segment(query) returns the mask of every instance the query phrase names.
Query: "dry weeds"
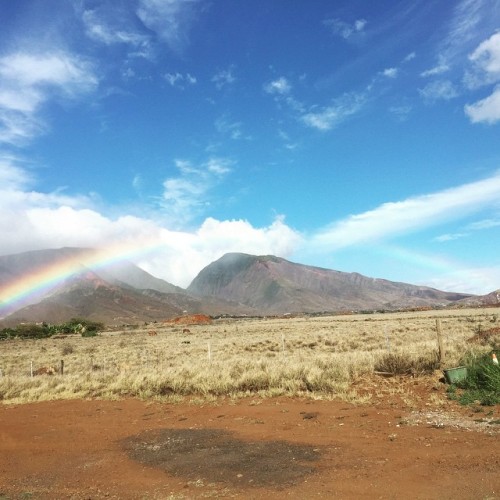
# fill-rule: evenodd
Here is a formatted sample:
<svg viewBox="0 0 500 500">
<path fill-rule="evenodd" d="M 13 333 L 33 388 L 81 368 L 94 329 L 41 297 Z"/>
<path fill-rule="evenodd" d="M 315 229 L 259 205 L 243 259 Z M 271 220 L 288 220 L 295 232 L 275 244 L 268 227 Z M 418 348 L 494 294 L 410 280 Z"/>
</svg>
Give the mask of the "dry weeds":
<svg viewBox="0 0 500 500">
<path fill-rule="evenodd" d="M 206 398 L 223 396 L 236 397 L 257 394 L 264 396 L 291 395 L 308 395 L 321 398 L 336 397 L 363 402 L 371 397 L 353 390 L 354 383 L 370 376 L 390 361 L 396 374 L 398 361 L 405 369 L 400 373 L 419 375 L 419 368 L 432 369 L 436 354 L 436 318 L 440 318 L 445 345 L 447 366 L 454 366 L 467 350 L 486 348 L 466 342 L 479 330 L 495 327 L 500 308 L 450 311 L 429 311 L 364 315 L 267 319 L 223 319 L 200 325 L 178 325 L 155 323 L 142 327 L 104 333 L 91 339 L 74 336 L 36 340 L 8 340 L 0 342 L 0 400 L 9 403 L 57 399 L 138 397 L 176 399 L 185 395 Z M 43 366 L 59 367 L 64 360 L 64 374 L 31 376 L 31 372 Z M 153 328 L 157 335 L 148 335 Z"/>
</svg>

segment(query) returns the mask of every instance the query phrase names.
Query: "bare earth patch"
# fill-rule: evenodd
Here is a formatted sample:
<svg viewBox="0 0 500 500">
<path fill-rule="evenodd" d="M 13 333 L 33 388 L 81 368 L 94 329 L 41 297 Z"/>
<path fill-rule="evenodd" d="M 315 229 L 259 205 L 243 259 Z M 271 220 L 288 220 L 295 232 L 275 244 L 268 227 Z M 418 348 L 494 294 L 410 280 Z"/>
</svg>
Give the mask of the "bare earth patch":
<svg viewBox="0 0 500 500">
<path fill-rule="evenodd" d="M 161 429 L 142 433 L 126 440 L 125 446 L 131 458 L 149 466 L 158 467 L 172 475 L 193 480 L 201 480 L 211 482 L 222 482 L 233 487 L 255 486 L 260 487 L 283 487 L 295 484 L 314 471 L 310 463 L 319 460 L 319 449 L 312 446 L 294 444 L 281 441 L 257 441 L 249 442 L 236 438 L 228 431 L 217 429 Z"/>
<path fill-rule="evenodd" d="M 339 401 L 323 401 L 295 398 L 249 398 L 236 401 L 224 398 L 208 404 L 197 401 L 173 404 L 132 400 L 101 401 L 93 400 L 54 401 L 20 405 L 0 405 L 0 499 L 102 499 L 168 499 L 235 498 L 249 499 L 320 498 L 358 499 L 368 498 L 457 499 L 500 499 L 500 455 L 498 451 L 499 407 L 463 408 L 452 402 L 442 401 L 437 408 L 424 403 L 410 407 L 387 384 L 382 397 L 367 405 L 354 405 Z"/>
</svg>

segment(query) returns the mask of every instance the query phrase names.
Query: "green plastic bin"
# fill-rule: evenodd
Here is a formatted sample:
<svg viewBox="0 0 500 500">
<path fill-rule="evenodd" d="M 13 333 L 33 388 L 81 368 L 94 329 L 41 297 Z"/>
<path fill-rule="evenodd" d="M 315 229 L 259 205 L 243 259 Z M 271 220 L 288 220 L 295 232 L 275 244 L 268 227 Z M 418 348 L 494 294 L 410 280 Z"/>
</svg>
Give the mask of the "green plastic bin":
<svg viewBox="0 0 500 500">
<path fill-rule="evenodd" d="M 467 369 L 464 365 L 459 367 L 457 367 L 444 370 L 444 374 L 447 382 L 450 384 L 455 384 L 460 382 L 466 379 L 467 375 Z"/>
</svg>

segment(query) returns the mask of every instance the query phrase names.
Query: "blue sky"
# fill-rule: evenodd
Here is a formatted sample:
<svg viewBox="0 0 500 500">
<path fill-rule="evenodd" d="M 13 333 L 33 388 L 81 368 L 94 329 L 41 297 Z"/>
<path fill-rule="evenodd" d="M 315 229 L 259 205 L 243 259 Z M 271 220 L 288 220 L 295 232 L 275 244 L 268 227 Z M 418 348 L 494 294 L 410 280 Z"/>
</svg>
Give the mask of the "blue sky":
<svg viewBox="0 0 500 500">
<path fill-rule="evenodd" d="M 137 246 L 136 263 L 153 274 L 183 287 L 207 264 L 229 251 L 278 255 L 296 262 L 462 292 L 489 293 L 500 286 L 500 0 L 410 1 L 162 0 L 0 0 L 0 204 L 1 254 L 65 246 Z"/>
</svg>

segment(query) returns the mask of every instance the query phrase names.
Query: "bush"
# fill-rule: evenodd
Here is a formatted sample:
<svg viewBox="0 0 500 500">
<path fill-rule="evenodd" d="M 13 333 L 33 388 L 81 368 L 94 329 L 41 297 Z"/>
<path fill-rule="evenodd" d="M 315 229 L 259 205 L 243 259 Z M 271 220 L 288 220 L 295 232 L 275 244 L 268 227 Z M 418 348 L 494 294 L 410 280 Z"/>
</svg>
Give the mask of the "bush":
<svg viewBox="0 0 500 500">
<path fill-rule="evenodd" d="M 42 324 L 27 323 L 25 324 L 21 324 L 13 328 L 6 328 L 2 330 L 0 334 L 0 338 L 5 339 L 18 337 L 19 338 L 31 339 L 34 338 L 43 338 L 50 337 L 52 333 L 48 325 Z"/>
<path fill-rule="evenodd" d="M 26 339 L 41 338 L 46 338 L 56 334 L 75 334 L 80 333 L 84 336 L 94 336 L 105 328 L 104 323 L 87 320 L 80 318 L 72 318 L 69 322 L 58 325 L 50 325 L 46 323 L 36 324 L 32 323 L 20 324 L 13 328 L 5 328 L 0 331 L 0 340 L 12 338 L 22 338 Z"/>
<path fill-rule="evenodd" d="M 387 353 L 383 355 L 381 359 L 376 362 L 374 367 L 375 371 L 390 373 L 396 375 L 414 375 L 430 373 L 439 368 L 439 362 L 437 354 L 438 353 L 432 352 L 425 355 L 414 356 L 410 353 Z"/>
<path fill-rule="evenodd" d="M 73 333 L 77 333 L 96 332 L 104 330 L 104 323 L 92 321 L 81 318 L 72 318 L 65 326 Z"/>
<path fill-rule="evenodd" d="M 500 404 L 500 367 L 492 362 L 491 352 L 477 356 L 473 353 L 469 353 L 463 360 L 463 364 L 467 367 L 467 378 L 456 386 L 464 390 L 461 395 L 455 398 L 462 404 L 467 405 L 479 401 L 481 405 L 489 406 L 497 404 Z M 497 356 L 500 356 L 500 352 L 496 352 Z"/>
<path fill-rule="evenodd" d="M 61 349 L 61 353 L 62 355 L 66 355 L 74 353 L 74 348 L 71 344 L 67 343 L 64 343 Z"/>
</svg>

